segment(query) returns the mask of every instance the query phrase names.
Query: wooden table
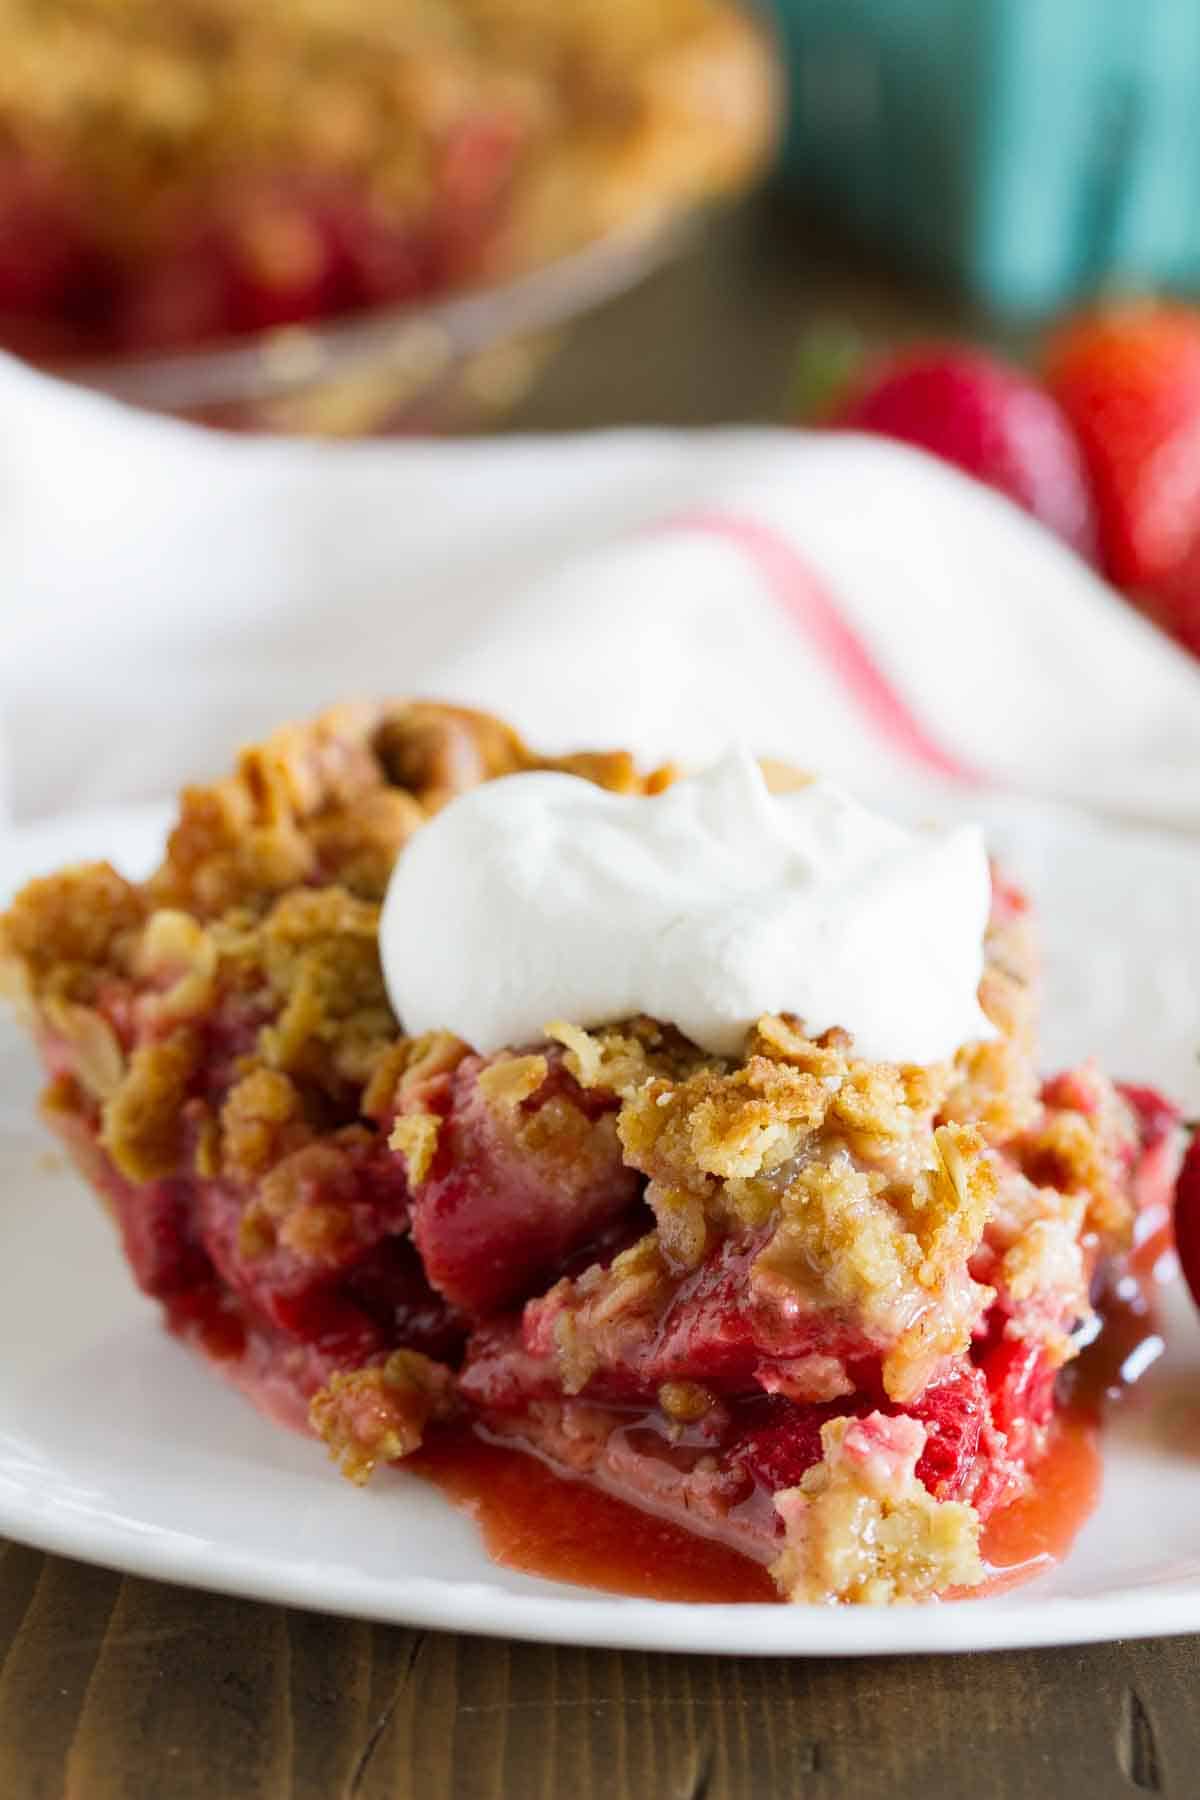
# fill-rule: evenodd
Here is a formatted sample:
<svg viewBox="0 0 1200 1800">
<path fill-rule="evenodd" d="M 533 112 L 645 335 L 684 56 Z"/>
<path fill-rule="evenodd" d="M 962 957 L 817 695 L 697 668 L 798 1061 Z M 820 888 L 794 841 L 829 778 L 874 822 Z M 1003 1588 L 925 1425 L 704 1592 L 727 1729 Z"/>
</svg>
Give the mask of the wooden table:
<svg viewBox="0 0 1200 1800">
<path fill-rule="evenodd" d="M 792 1800 L 793 1795 L 858 1800 L 1065 1800 L 1200 1796 L 1200 1638 L 990 1656 L 838 1662 L 734 1661 L 558 1649 L 372 1626 L 166 1587 L 0 1544 L 0 1800 L 560 1800 Z M 847 317 L 880 334 L 944 329 L 964 321 L 953 301 L 875 269 L 759 203 L 724 221 L 678 261 L 577 329 L 512 423 L 521 430 L 627 423 L 702 424 L 780 418 L 795 339 L 806 324 Z"/>
<path fill-rule="evenodd" d="M 9 1547 L 0 1560 L 0 1788 L 7 1800 L 448 1800 L 823 1800 L 1077 1800 L 1137 1800 L 1138 1794 L 1189 1800 L 1200 1791 L 1197 1713 L 1200 1639 L 949 1658 L 827 1662 L 677 1657 L 531 1646 L 360 1624 L 172 1588 Z"/>
</svg>

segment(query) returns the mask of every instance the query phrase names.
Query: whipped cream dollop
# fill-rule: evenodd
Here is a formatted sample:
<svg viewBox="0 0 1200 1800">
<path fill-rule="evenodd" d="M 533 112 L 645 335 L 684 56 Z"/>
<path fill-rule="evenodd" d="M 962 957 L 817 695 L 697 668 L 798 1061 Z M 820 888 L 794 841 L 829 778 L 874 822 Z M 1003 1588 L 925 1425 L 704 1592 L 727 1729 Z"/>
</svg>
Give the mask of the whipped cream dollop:
<svg viewBox="0 0 1200 1800">
<path fill-rule="evenodd" d="M 989 865 L 978 827 L 911 831 L 876 814 L 827 780 L 773 795 L 751 754 L 737 748 L 712 767 L 652 797 L 617 795 L 565 773 L 523 773 L 487 783 L 452 801 L 407 845 L 393 872 L 381 920 L 381 955 L 390 1000 L 406 1031 L 450 1030 L 484 1053 L 538 1042 L 555 1019 L 591 1028 L 642 1013 L 673 1023 L 707 1052 L 739 1055 L 747 1030 L 764 1012 L 794 1012 L 813 1035 L 835 1024 L 852 1032 L 858 1055 L 875 1060 L 927 1063 L 948 1057 L 963 1043 L 994 1035 L 977 999 L 990 897 Z"/>
</svg>

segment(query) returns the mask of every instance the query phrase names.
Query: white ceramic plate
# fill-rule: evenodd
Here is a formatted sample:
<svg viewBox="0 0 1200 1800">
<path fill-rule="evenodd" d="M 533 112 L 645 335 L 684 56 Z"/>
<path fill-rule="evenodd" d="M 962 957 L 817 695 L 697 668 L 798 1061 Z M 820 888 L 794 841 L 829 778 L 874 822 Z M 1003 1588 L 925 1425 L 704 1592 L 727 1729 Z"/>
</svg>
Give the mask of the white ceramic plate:
<svg viewBox="0 0 1200 1800">
<path fill-rule="evenodd" d="M 103 1216 L 76 1179 L 52 1158 L 31 1110 L 38 1082 L 27 1048 L 6 1016 L 0 1032 L 0 1531 L 32 1544 L 153 1577 L 382 1620 L 573 1643 L 735 1653 L 844 1654 L 984 1649 L 1200 1630 L 1200 1327 L 1179 1290 L 1167 1295 L 1167 1352 L 1115 1416 L 1106 1438 L 1104 1498 L 1063 1567 L 1005 1597 L 885 1612 L 773 1606 L 683 1606 L 606 1596 L 501 1570 L 487 1560 L 472 1524 L 421 1482 L 391 1471 L 362 1493 L 345 1484 L 315 1445 L 268 1424 L 158 1329 L 154 1308 L 134 1292 Z M 1047 1064 L 1095 1051 L 1114 1072 L 1166 1084 L 1195 1108 L 1200 1102 L 1200 851 L 1182 841 L 1103 826 L 1038 808 L 1003 802 L 983 808 L 994 839 L 1040 901 L 1048 953 Z M 0 837 L 0 900 L 22 879 L 74 856 L 105 853 L 134 873 L 150 865 L 164 820 L 158 809 L 89 817 Z"/>
</svg>

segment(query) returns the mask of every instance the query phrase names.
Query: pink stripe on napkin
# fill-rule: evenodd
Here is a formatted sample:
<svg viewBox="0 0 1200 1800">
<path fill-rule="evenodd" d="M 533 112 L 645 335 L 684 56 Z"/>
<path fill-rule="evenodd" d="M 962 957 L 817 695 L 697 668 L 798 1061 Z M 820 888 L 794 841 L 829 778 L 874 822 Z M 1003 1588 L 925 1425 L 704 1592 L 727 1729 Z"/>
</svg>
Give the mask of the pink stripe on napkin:
<svg viewBox="0 0 1200 1800">
<path fill-rule="evenodd" d="M 843 613 L 832 591 L 782 534 L 750 517 L 715 509 L 704 509 L 675 515 L 661 522 L 657 529 L 707 533 L 735 546 L 749 559 L 768 591 L 822 656 L 881 736 L 916 761 L 945 778 L 967 785 L 985 785 L 987 778 L 937 741 L 878 665 L 868 645 Z"/>
</svg>

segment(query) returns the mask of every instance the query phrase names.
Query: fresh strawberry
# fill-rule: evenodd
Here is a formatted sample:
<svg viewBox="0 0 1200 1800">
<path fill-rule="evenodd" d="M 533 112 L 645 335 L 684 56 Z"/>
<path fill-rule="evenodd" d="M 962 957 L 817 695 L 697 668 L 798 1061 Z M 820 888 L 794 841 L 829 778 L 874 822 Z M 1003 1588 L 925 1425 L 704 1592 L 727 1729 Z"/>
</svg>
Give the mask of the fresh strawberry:
<svg viewBox="0 0 1200 1800">
<path fill-rule="evenodd" d="M 1200 512 L 1200 312 L 1179 305 L 1143 301 L 1102 308 L 1072 320 L 1052 337 L 1043 356 L 1048 387 L 1073 425 L 1091 476 L 1097 503 L 1104 568 L 1112 581 L 1136 599 L 1148 597 L 1148 610 L 1179 635 L 1199 640 Z"/>
<path fill-rule="evenodd" d="M 991 355 L 949 344 L 932 344 L 895 353 L 867 370 L 825 421 L 840 427 L 880 434 L 920 447 L 1007 495 L 1090 560 L 1094 556 L 1096 520 L 1079 447 L 1058 405 L 1031 377 Z"/>
<path fill-rule="evenodd" d="M 1200 1133 L 1193 1138 L 1185 1157 L 1176 1185 L 1174 1221 L 1176 1247 L 1181 1267 L 1196 1304 L 1200 1307 Z"/>
</svg>

